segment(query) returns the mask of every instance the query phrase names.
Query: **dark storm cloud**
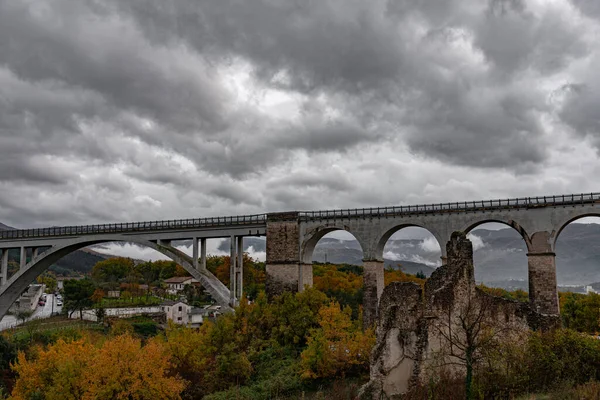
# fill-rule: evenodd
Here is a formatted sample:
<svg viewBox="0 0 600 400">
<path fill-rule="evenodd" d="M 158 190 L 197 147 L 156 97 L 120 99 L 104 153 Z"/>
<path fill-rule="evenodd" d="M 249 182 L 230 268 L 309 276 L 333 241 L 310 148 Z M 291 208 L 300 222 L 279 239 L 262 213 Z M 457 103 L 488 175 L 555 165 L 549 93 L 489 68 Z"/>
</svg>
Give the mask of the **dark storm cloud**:
<svg viewBox="0 0 600 400">
<path fill-rule="evenodd" d="M 544 136 L 535 112 L 545 110 L 545 96 L 535 86 L 532 79 L 521 76 L 524 72 L 551 73 L 564 67 L 571 58 L 584 55 L 586 51 L 579 27 L 568 23 L 557 8 L 537 15 L 519 1 L 474 2 L 463 5 L 457 2 L 365 2 L 353 1 L 295 2 L 244 1 L 198 2 L 178 1 L 167 7 L 158 2 L 119 2 L 119 7 L 134 16 L 148 36 L 164 44 L 179 36 L 198 50 L 221 57 L 241 56 L 252 61 L 255 74 L 269 85 L 303 93 L 344 93 L 361 99 L 353 104 L 338 103 L 339 112 L 368 119 L 375 117 L 369 111 L 393 101 L 396 109 L 390 117 L 407 136 L 408 142 L 414 151 L 461 165 L 514 168 L 517 163 L 539 164 L 548 157 L 544 146 L 537 143 Z M 304 134 L 289 138 L 283 133 L 277 143 L 311 149 L 318 148 L 329 149 L 364 141 L 378 141 L 377 126 L 369 131 L 349 130 L 342 134 L 324 126 L 320 129 L 306 129 Z M 455 62 L 460 60 L 449 57 L 448 48 L 469 42 L 482 57 L 481 71 L 456 68 Z M 426 33 L 421 36 L 415 34 L 420 30 Z"/>
<path fill-rule="evenodd" d="M 556 157 L 568 137 L 584 138 L 600 148 L 598 56 L 599 10 L 594 0 L 531 2 L 515 0 L 466 1 L 258 0 L 104 0 L 0 0 L 0 189 L 0 221 L 35 223 L 46 214 L 74 220 L 165 217 L 186 212 L 200 214 L 227 214 L 232 204 L 242 212 L 338 205 L 362 206 L 365 201 L 399 202 L 403 199 L 438 198 L 436 193 L 457 190 L 472 194 L 489 181 L 477 169 L 498 173 L 529 175 L 537 182 L 546 182 L 548 168 L 564 171 Z M 10 191 L 27 200 L 19 202 L 7 196 Z M 553 182 L 570 182 L 574 179 L 567 175 Z M 462 177 L 449 179 L 456 170 Z"/>
</svg>

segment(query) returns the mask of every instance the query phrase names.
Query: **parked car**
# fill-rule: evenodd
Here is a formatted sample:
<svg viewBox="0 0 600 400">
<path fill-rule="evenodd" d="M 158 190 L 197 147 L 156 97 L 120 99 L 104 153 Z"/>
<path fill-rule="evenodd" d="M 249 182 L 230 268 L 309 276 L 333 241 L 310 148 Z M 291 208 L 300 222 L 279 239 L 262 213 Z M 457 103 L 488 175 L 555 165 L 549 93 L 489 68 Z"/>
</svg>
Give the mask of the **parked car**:
<svg viewBox="0 0 600 400">
<path fill-rule="evenodd" d="M 57 300 L 57 306 L 62 306 L 63 305 L 62 300 L 58 299 L 60 300 Z"/>
</svg>

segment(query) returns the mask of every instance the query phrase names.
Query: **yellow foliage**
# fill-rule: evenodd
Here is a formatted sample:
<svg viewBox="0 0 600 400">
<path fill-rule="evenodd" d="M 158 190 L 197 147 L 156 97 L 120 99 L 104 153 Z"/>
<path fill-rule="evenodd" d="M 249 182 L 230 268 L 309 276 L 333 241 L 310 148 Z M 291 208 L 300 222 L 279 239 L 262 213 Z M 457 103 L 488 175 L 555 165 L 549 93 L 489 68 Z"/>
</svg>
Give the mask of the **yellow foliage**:
<svg viewBox="0 0 600 400">
<path fill-rule="evenodd" d="M 185 382 L 180 378 L 167 375 L 171 367 L 169 355 L 161 341 L 151 340 L 143 347 L 140 341 L 128 335 L 122 335 L 104 342 L 101 347 L 97 347 L 82 339 L 68 343 L 60 339 L 46 350 L 38 348 L 36 355 L 27 359 L 24 353 L 20 353 L 13 369 L 18 375 L 12 394 L 14 399 L 28 399 L 37 394 L 43 394 L 46 400 L 61 399 L 179 399 L 181 391 L 185 388 Z"/>
<path fill-rule="evenodd" d="M 412 275 L 408 275 L 399 269 L 393 270 L 386 269 L 384 272 L 384 281 L 385 287 L 392 282 L 413 282 L 419 284 L 422 288 L 424 285 L 426 280 L 417 277 Z"/>
<path fill-rule="evenodd" d="M 155 340 L 150 340 L 143 348 L 140 341 L 128 335 L 121 335 L 105 343 L 103 347 L 96 352 L 93 358 L 91 367 L 85 370 L 86 391 L 83 399 L 180 399 L 180 393 L 185 387 L 184 381 L 177 377 L 171 377 L 167 375 L 171 365 L 165 345 Z"/>
<path fill-rule="evenodd" d="M 342 376 L 355 369 L 368 370 L 370 352 L 375 342 L 374 330 L 368 329 L 363 332 L 359 323 L 351 321 L 351 308 L 341 309 L 338 303 L 333 302 L 319 310 L 319 322 L 320 328 L 313 330 L 308 338 L 308 345 L 301 355 L 302 374 L 303 378 L 329 378 Z"/>
</svg>

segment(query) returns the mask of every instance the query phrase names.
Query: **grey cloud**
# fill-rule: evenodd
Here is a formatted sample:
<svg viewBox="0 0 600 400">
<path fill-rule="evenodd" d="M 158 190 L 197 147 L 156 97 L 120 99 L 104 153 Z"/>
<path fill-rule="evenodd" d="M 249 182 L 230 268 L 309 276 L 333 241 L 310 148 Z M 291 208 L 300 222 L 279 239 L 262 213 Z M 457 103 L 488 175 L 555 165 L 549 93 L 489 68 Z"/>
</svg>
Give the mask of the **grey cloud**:
<svg viewBox="0 0 600 400">
<path fill-rule="evenodd" d="M 47 214 L 72 221 L 170 216 L 197 207 L 193 213 L 230 214 L 232 210 L 250 212 L 263 209 L 311 209 L 316 204 L 353 206 L 401 201 L 408 175 L 394 174 L 375 191 L 362 188 L 391 167 L 381 157 L 403 157 L 418 163 L 436 163 L 438 169 L 456 168 L 468 178 L 482 166 L 492 174 L 508 171 L 543 178 L 546 165 L 557 162 L 551 155 L 566 144 L 554 142 L 565 123 L 579 137 L 589 138 L 600 147 L 600 129 L 596 112 L 600 107 L 597 43 L 590 39 L 599 22 L 576 17 L 562 1 L 542 4 L 514 0 L 470 1 L 365 1 L 355 0 L 299 1 L 127 0 L 58 0 L 48 3 L 31 0 L 0 0 L 0 185 L 28 199 L 20 204 L 0 193 L 1 217 L 33 223 Z M 293 103 L 294 116 L 262 109 L 252 102 L 265 91 L 274 91 Z M 250 74 L 252 85 L 230 89 L 236 67 Z M 427 198 L 437 191 L 413 183 L 410 199 Z M 326 171 L 327 164 L 314 159 L 344 160 L 345 173 Z M 572 0 L 581 12 L 598 16 L 594 1 Z M 548 100 L 550 91 L 567 83 L 557 103 Z M 425 175 L 415 167 L 415 180 L 433 181 L 436 174 Z M 477 191 L 477 181 L 448 185 Z M 132 199 L 150 196 L 147 206 L 136 205 Z M 49 204 L 34 210 L 38 200 Z"/>
</svg>

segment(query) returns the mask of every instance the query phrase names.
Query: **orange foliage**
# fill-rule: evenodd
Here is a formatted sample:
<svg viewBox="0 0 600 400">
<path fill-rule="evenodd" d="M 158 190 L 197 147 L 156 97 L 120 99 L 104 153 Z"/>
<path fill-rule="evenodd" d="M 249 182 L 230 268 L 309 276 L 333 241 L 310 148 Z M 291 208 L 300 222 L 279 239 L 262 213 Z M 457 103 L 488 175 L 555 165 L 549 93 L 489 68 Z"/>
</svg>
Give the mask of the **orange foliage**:
<svg viewBox="0 0 600 400">
<path fill-rule="evenodd" d="M 313 277 L 313 287 L 318 290 L 325 292 L 330 291 L 342 291 L 350 293 L 354 293 L 363 286 L 363 277 L 357 274 L 338 271 L 336 267 L 332 265 L 324 271 L 323 275 Z"/>
<path fill-rule="evenodd" d="M 399 269 L 395 270 L 386 269 L 384 272 L 384 282 L 385 286 L 392 282 L 413 282 L 419 284 L 422 288 L 424 285 L 426 280 L 417 277 L 412 275 L 408 275 Z"/>
<path fill-rule="evenodd" d="M 319 321 L 320 328 L 312 330 L 308 340 L 308 347 L 301 353 L 302 376 L 307 379 L 341 377 L 353 370 L 367 371 L 369 366 L 369 358 L 371 350 L 375 342 L 375 335 L 372 328 L 363 331 L 360 322 L 351 320 L 351 310 L 348 306 L 342 311 L 338 303 L 334 302 L 319 309 Z"/>
<path fill-rule="evenodd" d="M 34 356 L 27 359 L 24 353 L 19 353 L 17 363 L 12 367 L 18 376 L 12 395 L 14 399 L 28 399 L 43 394 L 45 399 L 154 399 L 158 398 L 171 399 L 179 399 L 181 393 L 185 387 L 185 383 L 182 379 L 168 375 L 171 365 L 169 356 L 164 345 L 160 341 L 151 340 L 143 347 L 140 341 L 126 334 L 108 340 L 100 347 L 96 347 L 84 339 L 68 343 L 60 339 L 46 350 L 39 348 Z"/>
</svg>

